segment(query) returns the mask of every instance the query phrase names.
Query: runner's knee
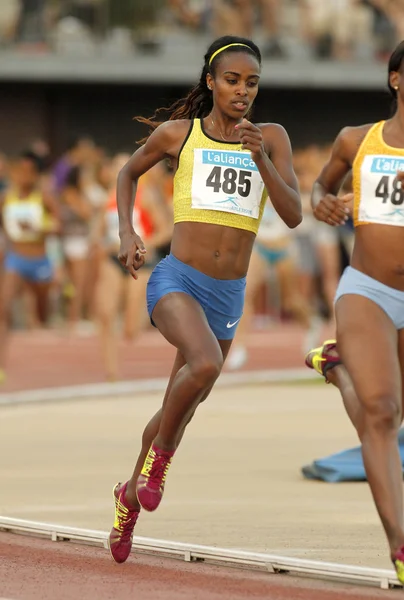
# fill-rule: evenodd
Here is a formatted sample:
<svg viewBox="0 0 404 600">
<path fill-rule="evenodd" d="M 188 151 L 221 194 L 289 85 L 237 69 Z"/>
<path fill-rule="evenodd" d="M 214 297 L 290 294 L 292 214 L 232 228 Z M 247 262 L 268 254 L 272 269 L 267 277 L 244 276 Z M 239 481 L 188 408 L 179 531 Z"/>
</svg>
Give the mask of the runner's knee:
<svg viewBox="0 0 404 600">
<path fill-rule="evenodd" d="M 216 357 L 204 355 L 199 356 L 189 364 L 190 373 L 194 381 L 201 390 L 211 387 L 219 376 L 223 366 L 223 357 L 218 355 Z"/>
<path fill-rule="evenodd" d="M 391 432 L 398 431 L 401 424 L 402 415 L 402 411 L 399 400 L 393 394 L 379 393 L 364 407 L 363 422 L 363 430 L 365 431 L 370 429 L 385 432 Z"/>
</svg>

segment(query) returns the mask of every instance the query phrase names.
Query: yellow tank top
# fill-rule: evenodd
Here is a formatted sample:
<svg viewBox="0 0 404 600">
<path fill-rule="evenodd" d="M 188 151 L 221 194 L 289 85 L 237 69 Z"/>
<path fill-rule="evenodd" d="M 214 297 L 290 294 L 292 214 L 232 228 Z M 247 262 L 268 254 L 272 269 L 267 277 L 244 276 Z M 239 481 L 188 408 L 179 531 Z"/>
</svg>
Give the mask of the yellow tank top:
<svg viewBox="0 0 404 600">
<path fill-rule="evenodd" d="M 4 228 L 9 238 L 15 242 L 33 242 L 40 241 L 43 237 L 43 229 L 46 217 L 41 192 L 37 190 L 33 191 L 28 197 L 21 199 L 15 190 L 9 190 L 6 194 L 2 212 Z M 34 230 L 24 229 L 24 223 Z"/>
<path fill-rule="evenodd" d="M 263 181 L 256 165 L 252 159 L 249 151 L 243 150 L 239 142 L 220 142 L 208 136 L 203 129 L 203 120 L 196 119 L 191 122 L 190 129 L 179 155 L 178 166 L 174 179 L 173 202 L 175 223 L 186 221 L 208 223 L 237 228 L 257 233 L 267 196 Z"/>
<path fill-rule="evenodd" d="M 404 190 L 396 179 L 397 171 L 404 170 L 404 149 L 392 147 L 385 143 L 383 137 L 383 129 L 385 121 L 381 121 L 371 127 L 361 144 L 352 166 L 354 201 L 354 222 L 355 226 L 374 223 L 396 226 L 404 226 Z"/>
</svg>

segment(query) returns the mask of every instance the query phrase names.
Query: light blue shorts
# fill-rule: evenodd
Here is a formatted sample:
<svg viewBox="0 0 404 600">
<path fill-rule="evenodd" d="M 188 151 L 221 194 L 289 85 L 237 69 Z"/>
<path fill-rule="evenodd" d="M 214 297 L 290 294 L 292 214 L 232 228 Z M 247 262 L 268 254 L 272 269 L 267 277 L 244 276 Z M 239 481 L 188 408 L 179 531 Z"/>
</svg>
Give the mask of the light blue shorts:
<svg viewBox="0 0 404 600">
<path fill-rule="evenodd" d="M 153 326 L 152 314 L 157 302 L 166 295 L 173 292 L 181 292 L 192 296 L 201 306 L 204 311 L 211 329 L 218 340 L 233 339 L 234 335 L 243 312 L 246 278 L 231 280 L 221 280 L 213 278 L 199 271 L 177 259 L 174 255 L 170 254 L 158 263 L 151 275 L 147 287 L 147 302 L 148 312 Z"/>
<path fill-rule="evenodd" d="M 335 303 L 343 296 L 349 294 L 359 295 L 368 298 L 380 307 L 387 315 L 391 319 L 397 330 L 404 329 L 404 292 L 390 287 L 351 267 L 347 267 L 344 272 L 339 283 L 335 298 Z"/>
<path fill-rule="evenodd" d="M 27 281 L 34 282 L 49 282 L 52 278 L 53 272 L 51 262 L 47 256 L 31 258 L 12 252 L 8 252 L 5 257 L 4 266 L 5 271 L 17 272 L 21 277 Z"/>
</svg>

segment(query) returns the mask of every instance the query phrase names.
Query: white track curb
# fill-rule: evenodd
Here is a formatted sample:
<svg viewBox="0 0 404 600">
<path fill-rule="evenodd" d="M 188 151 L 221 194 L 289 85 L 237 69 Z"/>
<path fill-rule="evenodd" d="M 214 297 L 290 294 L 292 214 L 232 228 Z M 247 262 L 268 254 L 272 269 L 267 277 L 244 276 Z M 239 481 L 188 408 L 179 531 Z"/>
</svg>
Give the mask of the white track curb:
<svg viewBox="0 0 404 600">
<path fill-rule="evenodd" d="M 135 537 L 133 542 L 132 551 L 179 559 L 187 561 L 198 561 L 213 562 L 217 564 L 262 570 L 270 573 L 277 574 L 305 575 L 310 577 L 347 582 L 355 582 L 384 589 L 392 587 L 403 587 L 398 583 L 394 570 L 386 570 L 292 558 L 262 553 L 227 549 L 139 537 Z M 53 541 L 71 541 L 78 542 L 88 545 L 95 545 L 107 548 L 108 533 L 100 531 L 80 529 L 64 526 L 0 517 L 0 530 L 31 536 L 44 537 Z"/>
<path fill-rule="evenodd" d="M 110 383 L 101 383 L 89 384 L 5 393 L 0 393 L 0 405 L 11 405 L 31 403 L 52 402 L 82 399 L 98 399 L 102 397 L 144 394 L 148 392 L 164 392 L 167 385 L 168 378 L 153 378 L 151 379 L 142 379 Z M 303 380 L 317 380 L 319 376 L 306 368 L 300 369 L 290 369 L 251 371 L 232 373 L 223 373 L 219 378 L 215 386 L 224 388 L 239 385 L 289 383 L 297 382 Z"/>
</svg>

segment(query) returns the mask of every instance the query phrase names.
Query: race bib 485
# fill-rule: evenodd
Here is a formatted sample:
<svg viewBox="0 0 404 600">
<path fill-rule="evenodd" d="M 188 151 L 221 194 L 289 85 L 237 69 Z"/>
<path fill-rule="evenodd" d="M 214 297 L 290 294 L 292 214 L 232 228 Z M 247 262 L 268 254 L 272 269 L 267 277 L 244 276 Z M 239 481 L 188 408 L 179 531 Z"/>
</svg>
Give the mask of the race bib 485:
<svg viewBox="0 0 404 600">
<path fill-rule="evenodd" d="M 228 212 L 258 219 L 259 215 L 260 204 L 264 186 L 261 176 L 255 163 L 251 158 L 250 153 L 238 151 L 199 149 L 194 149 L 194 158 L 192 188 L 192 208 Z"/>
</svg>

